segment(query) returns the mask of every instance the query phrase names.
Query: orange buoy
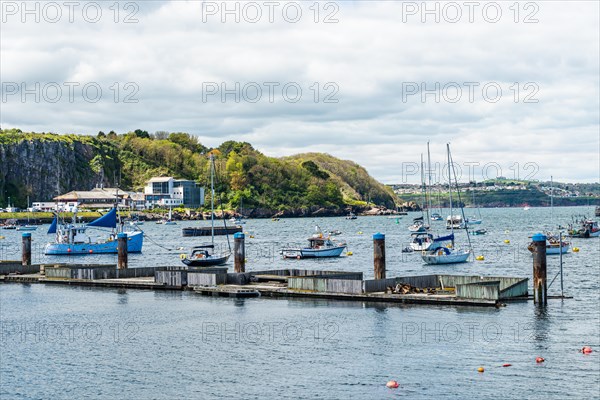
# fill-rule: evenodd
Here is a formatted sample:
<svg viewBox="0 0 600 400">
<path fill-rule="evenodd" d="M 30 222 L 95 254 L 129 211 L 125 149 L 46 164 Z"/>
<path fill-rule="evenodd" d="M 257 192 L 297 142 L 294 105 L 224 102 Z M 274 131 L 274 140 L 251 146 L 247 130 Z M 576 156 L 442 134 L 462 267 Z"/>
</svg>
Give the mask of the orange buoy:
<svg viewBox="0 0 600 400">
<path fill-rule="evenodd" d="M 483 373 L 485 371 L 484 367 L 480 367 L 476 370 L 480 373 Z"/>
<path fill-rule="evenodd" d="M 589 346 L 585 346 L 579 351 L 582 352 L 584 354 L 591 354 L 593 351 L 591 347 Z"/>
<path fill-rule="evenodd" d="M 299 261 L 301 258 L 301 256 L 299 255 L 296 257 Z"/>
<path fill-rule="evenodd" d="M 394 389 L 399 387 L 399 386 L 398 382 L 394 380 L 391 380 L 387 382 L 386 387 L 391 388 L 389 389 Z"/>
<path fill-rule="evenodd" d="M 545 359 L 542 357 L 537 357 L 536 359 L 536 363 L 541 363 L 545 362 Z"/>
<path fill-rule="evenodd" d="M 501 366 L 503 367 L 509 367 L 513 365 L 509 363 L 508 363 L 506 363 Z"/>
</svg>

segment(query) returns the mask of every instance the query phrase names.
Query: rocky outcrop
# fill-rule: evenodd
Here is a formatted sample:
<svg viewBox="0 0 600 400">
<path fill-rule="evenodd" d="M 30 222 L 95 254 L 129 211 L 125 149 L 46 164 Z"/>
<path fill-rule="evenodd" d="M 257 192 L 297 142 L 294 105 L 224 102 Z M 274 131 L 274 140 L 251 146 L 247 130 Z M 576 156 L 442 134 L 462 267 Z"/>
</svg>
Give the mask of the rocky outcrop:
<svg viewBox="0 0 600 400">
<path fill-rule="evenodd" d="M 77 141 L 35 141 L 23 140 L 16 143 L 4 144 L 0 143 L 0 192 L 4 198 L 8 195 L 12 196 L 11 203 L 25 205 L 27 196 L 33 201 L 52 201 L 53 197 L 76 188 L 80 190 L 91 189 L 97 184 L 103 182 L 107 184 L 102 163 L 93 162 L 98 153 L 92 145 Z"/>
</svg>

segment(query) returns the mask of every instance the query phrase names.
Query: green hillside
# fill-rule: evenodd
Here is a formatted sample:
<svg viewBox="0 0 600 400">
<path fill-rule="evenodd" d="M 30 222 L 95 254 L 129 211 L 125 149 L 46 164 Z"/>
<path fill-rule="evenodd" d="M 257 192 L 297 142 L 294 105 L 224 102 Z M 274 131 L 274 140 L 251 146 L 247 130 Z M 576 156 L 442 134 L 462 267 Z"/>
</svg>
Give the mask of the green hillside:
<svg viewBox="0 0 600 400">
<path fill-rule="evenodd" d="M 0 206 L 5 207 L 10 196 L 14 206 L 25 208 L 27 195 L 34 201 L 47 201 L 59 194 L 72 190 L 89 190 L 97 185 L 112 186 L 116 183 L 125 190 L 140 190 L 151 176 L 167 176 L 195 180 L 207 186 L 209 179 L 209 152 L 216 154 L 217 190 L 225 207 L 236 208 L 243 198 L 244 208 L 264 209 L 265 213 L 283 211 L 323 208 L 334 210 L 343 210 L 350 205 L 365 205 L 369 197 L 372 204 L 394 207 L 393 191 L 369 176 L 364 168 L 351 161 L 341 160 L 326 154 L 313 153 L 281 158 L 268 157 L 244 142 L 226 141 L 214 150 L 204 146 L 193 136 L 186 133 L 157 132 L 152 134 L 142 130 L 121 134 L 100 132 L 96 135 L 61 135 L 50 133 L 24 133 L 17 129 L 0 130 Z"/>
</svg>

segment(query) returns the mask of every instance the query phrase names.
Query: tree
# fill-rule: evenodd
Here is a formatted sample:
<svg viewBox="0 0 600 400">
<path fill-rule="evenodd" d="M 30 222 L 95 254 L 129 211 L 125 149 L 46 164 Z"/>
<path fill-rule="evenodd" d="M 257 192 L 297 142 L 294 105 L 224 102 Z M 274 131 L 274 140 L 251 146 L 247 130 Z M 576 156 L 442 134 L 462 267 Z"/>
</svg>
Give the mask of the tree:
<svg viewBox="0 0 600 400">
<path fill-rule="evenodd" d="M 138 129 L 137 128 L 134 132 L 137 137 L 142 138 L 146 138 L 150 139 L 150 136 L 148 132 L 144 130 Z"/>
<path fill-rule="evenodd" d="M 157 140 L 167 140 L 169 136 L 169 132 L 165 131 L 157 131 L 153 134 L 153 138 Z"/>
</svg>

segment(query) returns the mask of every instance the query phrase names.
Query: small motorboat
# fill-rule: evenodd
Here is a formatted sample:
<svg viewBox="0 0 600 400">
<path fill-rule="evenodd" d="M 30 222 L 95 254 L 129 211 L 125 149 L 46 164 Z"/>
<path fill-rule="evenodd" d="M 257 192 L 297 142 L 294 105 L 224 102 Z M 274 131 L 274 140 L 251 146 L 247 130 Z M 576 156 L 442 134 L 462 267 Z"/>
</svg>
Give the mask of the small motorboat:
<svg viewBox="0 0 600 400">
<path fill-rule="evenodd" d="M 463 229 L 464 225 L 463 220 L 461 215 L 451 215 L 446 218 L 446 229 Z"/>
<path fill-rule="evenodd" d="M 479 229 L 469 232 L 473 235 L 483 235 L 487 234 L 487 230 L 485 229 Z"/>
<path fill-rule="evenodd" d="M 325 232 L 330 236 L 338 236 L 342 234 L 342 232 L 338 230 L 332 230 Z"/>
<path fill-rule="evenodd" d="M 356 214 L 355 214 L 351 212 L 345 217 L 348 220 L 353 220 L 357 219 L 357 218 Z"/>
<path fill-rule="evenodd" d="M 584 219 L 580 221 L 581 227 L 578 229 L 569 229 L 569 236 L 573 237 L 582 238 L 589 238 L 600 237 L 600 227 L 597 221 L 590 220 Z"/>
<path fill-rule="evenodd" d="M 434 221 L 442 221 L 443 219 L 443 217 L 438 213 L 432 213 L 430 217 L 431 220 Z"/>
<path fill-rule="evenodd" d="M 280 253 L 283 258 L 297 258 L 295 259 L 308 258 L 339 257 L 347 246 L 346 242 L 337 242 L 329 236 L 326 236 L 321 232 L 318 226 L 316 228 L 319 233 L 307 239 L 309 242 L 309 246 L 304 248 L 290 248 L 282 249 Z"/>
<path fill-rule="evenodd" d="M 549 255 L 564 254 L 568 253 L 571 245 L 571 243 L 566 241 L 560 241 L 558 237 L 548 233 L 546 241 L 546 254 Z M 534 253 L 535 249 L 533 241 L 527 247 L 530 252 Z"/>
<path fill-rule="evenodd" d="M 410 244 L 411 248 L 416 251 L 420 251 L 427 250 L 431 245 L 434 241 L 432 234 L 425 232 L 416 232 L 411 234 L 412 238 L 412 242 Z"/>
<path fill-rule="evenodd" d="M 424 224 L 423 217 L 418 217 L 413 219 L 413 224 L 407 228 L 410 232 L 419 233 L 425 232 L 431 228 L 429 226 Z"/>
<path fill-rule="evenodd" d="M 37 230 L 37 226 L 33 225 L 24 225 L 20 226 L 17 226 L 16 230 L 19 231 L 33 231 Z"/>
</svg>

